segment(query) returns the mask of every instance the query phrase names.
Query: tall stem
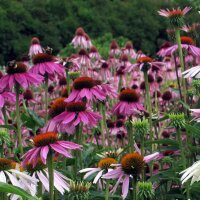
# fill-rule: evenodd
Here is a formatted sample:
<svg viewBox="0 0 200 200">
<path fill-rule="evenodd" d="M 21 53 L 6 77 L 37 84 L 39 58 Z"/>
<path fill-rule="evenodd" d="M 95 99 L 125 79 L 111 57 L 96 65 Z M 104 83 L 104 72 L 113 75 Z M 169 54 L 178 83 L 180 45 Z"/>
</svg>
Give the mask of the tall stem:
<svg viewBox="0 0 200 200">
<path fill-rule="evenodd" d="M 68 69 L 66 69 L 66 75 L 67 83 L 67 87 L 68 97 L 70 94 L 70 78 Z"/>
<path fill-rule="evenodd" d="M 187 164 L 186 166 L 186 160 L 184 148 L 182 143 L 181 132 L 180 128 L 178 128 L 176 129 L 177 133 L 177 137 L 179 144 L 179 148 L 181 152 L 181 158 L 183 169 L 186 169 Z M 187 199 L 190 199 L 189 186 L 186 182 L 186 193 Z"/>
<path fill-rule="evenodd" d="M 104 148 L 105 144 L 105 140 L 104 127 L 103 113 L 103 106 L 101 102 L 99 105 L 100 113 L 102 114 L 102 118 L 100 122 L 101 133 L 102 137 L 102 145 Z"/>
<path fill-rule="evenodd" d="M 15 85 L 16 99 L 16 117 L 17 131 L 18 143 L 19 143 L 18 147 L 19 145 L 19 150 L 21 155 L 23 154 L 22 139 L 21 131 L 20 126 L 21 128 L 20 112 L 19 98 L 20 92 L 20 86 L 17 82 Z"/>
<path fill-rule="evenodd" d="M 8 118 L 6 113 L 6 109 L 5 106 L 3 106 L 2 111 L 4 117 L 4 121 L 5 125 L 8 125 Z"/>
<path fill-rule="evenodd" d="M 48 169 L 49 179 L 49 200 L 54 200 L 54 175 L 53 160 L 53 153 L 51 149 L 50 148 L 47 158 Z"/>
<path fill-rule="evenodd" d="M 144 134 L 141 139 L 141 154 L 144 158 Z M 144 168 L 142 170 L 142 181 L 144 181 L 145 177 Z"/>
<path fill-rule="evenodd" d="M 48 120 L 48 74 L 45 74 L 45 86 L 44 84 L 45 90 L 45 122 L 49 121 Z"/>
<path fill-rule="evenodd" d="M 180 60 L 181 70 L 183 73 L 184 69 L 184 62 L 183 53 L 181 45 L 180 30 L 178 29 L 176 29 L 176 39 L 178 47 L 179 56 Z M 186 103 L 186 83 L 184 78 L 182 78 L 183 89 L 183 93 L 184 103 Z"/>
<path fill-rule="evenodd" d="M 103 121 L 106 132 L 106 135 L 108 146 L 110 146 L 110 141 L 108 129 L 106 122 L 106 104 L 101 105 L 103 106 L 102 111 Z"/>
<path fill-rule="evenodd" d="M 146 96 L 147 104 L 147 108 L 149 115 L 149 119 L 150 135 L 150 141 L 152 142 L 153 140 L 152 124 L 152 105 L 150 95 L 149 83 L 148 79 L 148 75 L 147 70 L 144 70 L 144 76 L 145 84 Z M 153 147 L 151 143 L 151 154 L 153 150 Z"/>
<path fill-rule="evenodd" d="M 179 90 L 180 98 L 182 99 L 181 85 L 180 82 L 178 74 L 178 68 L 175 55 L 174 56 L 175 69 L 177 81 Z"/>
<path fill-rule="evenodd" d="M 39 181 L 38 186 L 38 197 L 42 197 L 42 185 L 41 181 Z"/>
<path fill-rule="evenodd" d="M 106 189 L 105 200 L 109 200 L 109 180 L 106 180 Z"/>
<path fill-rule="evenodd" d="M 127 130 L 128 134 L 128 143 L 129 151 L 130 153 L 134 151 L 133 144 L 133 129 L 131 121 L 131 120 L 130 118 L 126 125 Z"/>
<path fill-rule="evenodd" d="M 133 186 L 133 200 L 137 200 L 137 178 L 133 177 L 132 188 Z"/>
</svg>

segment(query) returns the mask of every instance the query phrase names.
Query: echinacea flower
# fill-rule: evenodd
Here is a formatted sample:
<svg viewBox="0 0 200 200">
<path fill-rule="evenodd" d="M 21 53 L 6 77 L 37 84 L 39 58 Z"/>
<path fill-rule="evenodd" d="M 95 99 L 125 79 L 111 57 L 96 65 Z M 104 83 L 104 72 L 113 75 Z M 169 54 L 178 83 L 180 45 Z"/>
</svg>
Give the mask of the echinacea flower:
<svg viewBox="0 0 200 200">
<path fill-rule="evenodd" d="M 136 63 L 131 66 L 135 67 L 139 67 L 141 71 L 145 70 L 145 67 L 148 66 L 148 69 L 154 67 L 158 68 L 159 69 L 163 66 L 165 66 L 165 63 L 163 62 L 156 61 L 153 59 L 147 56 L 143 56 L 143 57 L 138 58 Z"/>
<path fill-rule="evenodd" d="M 190 109 L 191 113 L 192 111 L 192 116 L 194 116 L 196 117 L 192 120 L 199 122 L 200 122 L 200 109 Z"/>
<path fill-rule="evenodd" d="M 200 181 L 200 161 L 195 162 L 192 166 L 191 166 L 180 173 L 181 175 L 182 173 L 181 180 L 182 184 L 183 184 L 189 180 L 191 177 L 192 179 L 190 185 L 191 185 L 195 182 L 196 182 Z"/>
<path fill-rule="evenodd" d="M 158 10 L 159 15 L 166 17 L 176 17 L 183 16 L 188 13 L 191 9 L 190 7 L 185 7 L 182 11 L 180 8 L 176 9 L 173 8 L 172 10 L 166 9 L 167 10 L 161 9 L 159 12 Z"/>
<path fill-rule="evenodd" d="M 37 179 L 42 183 L 43 191 L 45 191 L 45 190 L 49 192 L 49 184 L 48 171 L 47 166 L 43 163 L 41 159 L 37 159 L 37 162 L 34 168 L 33 165 L 33 164 L 29 162 L 24 166 L 24 168 L 33 179 Z M 56 170 L 54 168 L 54 186 L 62 195 L 66 192 L 64 191 L 69 191 L 69 183 L 68 183 L 70 179 L 66 177 Z M 35 196 L 37 191 L 37 187 L 35 185 L 31 185 L 33 189 L 32 195 Z"/>
<path fill-rule="evenodd" d="M 31 58 L 34 54 L 35 55 L 39 53 L 42 53 L 43 51 L 42 47 L 41 47 L 39 39 L 37 37 L 33 37 L 31 41 L 31 44 L 29 50 L 29 54 L 28 54 Z"/>
<path fill-rule="evenodd" d="M 119 46 L 116 40 L 112 40 L 110 46 L 110 53 L 109 51 L 110 55 L 117 56 L 121 53 L 120 48 L 119 50 Z"/>
<path fill-rule="evenodd" d="M 85 48 L 86 50 L 87 46 L 88 48 L 86 39 L 85 34 L 85 32 L 82 27 L 78 27 L 80 28 L 77 28 L 75 35 L 75 36 L 72 41 L 71 43 L 74 47 L 75 48 Z"/>
<path fill-rule="evenodd" d="M 107 158 L 103 158 L 99 161 L 98 166 L 99 167 L 93 168 L 86 168 L 79 171 L 81 173 L 87 172 L 84 176 L 83 178 L 86 179 L 90 176 L 96 173 L 97 173 L 97 174 L 94 179 L 93 182 L 95 185 L 99 180 L 100 182 L 100 179 L 104 173 L 109 171 L 113 169 L 112 168 L 111 165 L 113 164 L 117 164 L 117 160 L 116 160 L 113 158 L 105 157 Z M 99 182 L 99 186 L 101 187 L 102 185 L 103 184 Z"/>
<path fill-rule="evenodd" d="M 51 132 L 51 131 L 55 132 L 59 132 L 63 133 L 72 134 L 75 132 L 75 125 L 74 127 L 71 123 L 70 125 L 64 124 L 63 124 L 61 120 L 60 123 L 56 122 L 55 124 L 54 118 L 62 113 L 66 110 L 66 106 L 67 104 L 64 97 L 62 97 L 55 99 L 50 105 L 49 112 L 49 116 L 50 118 L 47 123 L 42 129 L 42 132 Z"/>
<path fill-rule="evenodd" d="M 200 65 L 193 67 L 189 69 L 188 69 L 182 73 L 184 76 L 184 78 L 195 78 L 199 79 L 200 77 Z"/>
<path fill-rule="evenodd" d="M 31 177 L 25 173 L 19 171 L 19 164 L 14 161 L 10 160 L 6 158 L 0 158 L 0 182 L 12 184 L 13 185 L 21 188 L 31 193 L 34 190 L 31 188 L 31 184 L 36 185 L 37 183 L 37 179 L 32 177 Z M 19 199 L 20 197 L 16 195 L 11 195 L 11 199 Z"/>
<path fill-rule="evenodd" d="M 94 60 L 100 60 L 101 58 L 101 57 L 95 46 L 92 46 L 90 49 L 89 57 Z"/>
<path fill-rule="evenodd" d="M 75 126 L 76 126 L 81 123 L 95 127 L 98 122 L 100 121 L 101 117 L 99 114 L 91 111 L 86 107 L 86 103 L 82 102 L 71 102 L 66 104 L 66 111 L 63 112 L 57 116 L 53 118 L 53 121 L 56 123 L 69 124 Z"/>
<path fill-rule="evenodd" d="M 106 96 L 104 92 L 96 86 L 94 79 L 93 79 L 89 77 L 80 77 L 76 79 L 75 79 L 73 83 L 73 89 L 71 93 L 67 99 L 67 102 L 77 101 L 81 101 L 81 100 L 85 99 L 89 101 L 95 100 L 104 101 L 106 98 Z"/>
<path fill-rule="evenodd" d="M 48 75 L 50 79 L 52 79 L 57 75 L 61 77 L 64 76 L 64 68 L 61 64 L 57 63 L 57 61 L 54 56 L 50 55 L 46 53 L 38 53 L 32 57 L 33 63 L 34 64 L 30 71 L 35 74 L 39 74 L 43 76 Z"/>
<path fill-rule="evenodd" d="M 119 95 L 119 99 L 120 101 L 114 106 L 112 110 L 114 114 L 126 116 L 130 116 L 137 112 L 138 111 L 142 111 L 145 109 L 139 101 L 139 97 L 140 99 L 139 93 L 132 89 L 125 89 L 121 91 Z"/>
<path fill-rule="evenodd" d="M 169 18 L 170 22 L 174 27 L 178 28 L 182 26 L 183 22 L 183 18 L 191 9 L 191 7 L 185 7 L 185 8 L 181 10 L 180 8 L 175 9 L 173 8 L 172 10 L 166 9 L 167 10 L 161 9 L 162 10 L 158 11 L 159 15 L 163 16 L 164 17 Z"/>
<path fill-rule="evenodd" d="M 32 73 L 33 72 L 28 71 L 27 67 L 24 63 L 20 62 L 14 62 L 9 66 L 7 67 L 6 72 L 7 70 L 7 75 L 3 76 L 0 80 L 0 89 L 2 90 L 6 89 L 11 88 L 16 84 L 18 84 L 25 89 L 28 88 L 29 85 L 36 85 L 40 84 L 43 80 L 43 76 L 42 78 L 40 75 Z"/>
<path fill-rule="evenodd" d="M 81 150 L 81 146 L 72 142 L 67 141 L 63 141 L 59 140 L 58 135 L 58 133 L 54 132 L 47 132 L 35 136 L 32 138 L 33 142 L 34 148 L 30 149 L 27 153 L 23 155 L 24 160 L 23 160 L 22 164 L 23 168 L 28 162 L 30 162 L 34 165 L 32 166 L 35 167 L 37 163 L 37 158 L 40 157 L 43 163 L 46 164 L 47 160 L 47 156 L 49 152 L 50 149 L 66 157 L 71 158 L 72 158 L 72 155 L 66 150 Z"/>
<path fill-rule="evenodd" d="M 125 199 L 128 193 L 130 177 L 137 178 L 141 173 L 145 166 L 145 163 L 149 163 L 151 160 L 155 159 L 158 155 L 158 153 L 155 153 L 144 157 L 142 156 L 137 152 L 132 152 L 134 153 L 129 153 L 123 156 L 121 160 L 121 164 L 117 164 L 115 169 L 109 172 L 102 176 L 103 179 L 118 179 L 116 184 L 113 188 L 111 192 L 114 193 L 121 182 L 123 182 L 122 187 L 122 198 Z"/>
<path fill-rule="evenodd" d="M 182 49 L 186 50 L 187 52 L 192 54 L 194 56 L 198 56 L 196 57 L 200 56 L 200 48 L 199 48 L 195 46 L 194 47 L 194 42 L 192 38 L 187 36 L 181 36 L 181 45 Z M 178 49 L 178 45 L 176 44 L 168 48 L 164 49 L 160 55 L 164 57 L 164 56 L 168 56 L 174 54 Z"/>
<path fill-rule="evenodd" d="M 11 102 L 15 102 L 16 101 L 16 97 L 14 93 L 5 91 L 0 91 L 0 108 L 1 108 L 5 105 L 6 101 Z"/>
</svg>

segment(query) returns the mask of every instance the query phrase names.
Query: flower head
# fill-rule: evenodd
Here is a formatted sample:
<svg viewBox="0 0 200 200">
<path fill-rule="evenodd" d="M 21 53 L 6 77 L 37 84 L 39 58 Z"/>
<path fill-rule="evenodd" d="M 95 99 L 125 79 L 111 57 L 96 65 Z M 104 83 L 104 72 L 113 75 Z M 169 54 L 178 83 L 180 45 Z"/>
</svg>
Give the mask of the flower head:
<svg viewBox="0 0 200 200">
<path fill-rule="evenodd" d="M 81 148 L 81 146 L 72 142 L 64 141 L 59 140 L 58 133 L 54 132 L 45 132 L 47 133 L 39 134 L 32 138 L 33 142 L 34 148 L 29 150 L 23 157 L 24 159 L 22 163 L 22 167 L 23 166 L 29 162 L 33 163 L 33 167 L 36 166 L 37 162 L 37 158 L 40 157 L 43 163 L 46 164 L 47 156 L 49 152 L 50 149 L 66 157 L 72 158 L 71 157 L 73 156 L 65 149 L 74 150 L 80 150 Z"/>
<path fill-rule="evenodd" d="M 185 15 L 186 14 L 191 10 L 191 7 L 185 7 L 182 11 L 180 8 L 174 9 L 171 10 L 167 9 L 166 10 L 162 9 L 159 11 L 158 10 L 159 15 L 169 18 L 171 24 L 175 27 L 181 27 L 183 23 L 183 18 Z"/>
<path fill-rule="evenodd" d="M 18 84 L 25 89 L 30 85 L 36 85 L 40 84 L 43 80 L 43 76 L 42 78 L 41 76 L 28 71 L 27 65 L 22 62 L 10 62 L 9 66 L 7 66 L 6 71 L 7 71 L 7 75 L 3 76 L 0 80 L 0 89 L 4 90 L 5 89 L 11 88 L 15 85 Z"/>
</svg>

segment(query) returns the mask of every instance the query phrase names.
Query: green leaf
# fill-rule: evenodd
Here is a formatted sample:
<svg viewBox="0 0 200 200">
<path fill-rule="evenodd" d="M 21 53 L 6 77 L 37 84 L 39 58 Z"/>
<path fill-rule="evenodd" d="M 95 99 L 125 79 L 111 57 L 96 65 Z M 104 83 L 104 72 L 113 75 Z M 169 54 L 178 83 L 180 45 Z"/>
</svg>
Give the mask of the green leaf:
<svg viewBox="0 0 200 200">
<path fill-rule="evenodd" d="M 20 188 L 6 183 L 0 182 L 0 192 L 6 193 L 10 193 L 18 195 L 25 199 L 32 200 L 39 200 L 39 198 L 31 196 L 31 195 L 24 190 Z"/>
<path fill-rule="evenodd" d="M 0 128 L 6 128 L 10 130 L 15 130 L 16 131 L 17 130 L 15 126 L 9 125 L 0 125 Z"/>
<path fill-rule="evenodd" d="M 169 139 L 159 139 L 161 140 L 149 141 L 145 142 L 145 144 L 150 144 L 154 143 L 157 144 L 165 144 L 178 147 L 178 145 L 179 145 L 177 141 Z"/>
<path fill-rule="evenodd" d="M 180 100 L 176 103 L 179 103 L 183 105 L 183 107 L 189 110 L 190 108 L 190 106 L 182 101 L 183 100 Z"/>
</svg>

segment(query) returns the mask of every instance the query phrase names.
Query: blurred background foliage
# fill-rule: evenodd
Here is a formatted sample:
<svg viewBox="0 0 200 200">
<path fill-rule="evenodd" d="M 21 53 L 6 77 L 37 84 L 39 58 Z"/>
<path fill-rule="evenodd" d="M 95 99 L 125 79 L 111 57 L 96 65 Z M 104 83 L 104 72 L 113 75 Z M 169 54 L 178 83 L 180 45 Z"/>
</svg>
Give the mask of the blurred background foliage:
<svg viewBox="0 0 200 200">
<path fill-rule="evenodd" d="M 199 0 L 0 0 L 0 64 L 4 64 L 8 61 L 14 59 L 19 58 L 22 54 L 27 53 L 31 38 L 36 35 L 41 41 L 42 46 L 46 47 L 47 45 L 53 48 L 55 53 L 59 53 L 65 56 L 69 50 L 70 54 L 74 50 L 69 45 L 74 35 L 76 28 L 82 26 L 91 38 L 93 43 L 95 44 L 102 54 L 106 54 L 108 50 L 110 41 L 115 37 L 123 47 L 125 41 L 131 40 L 137 50 L 141 49 L 146 53 L 151 55 L 156 52 L 160 45 L 167 37 L 165 30 L 169 25 L 166 20 L 158 15 L 157 10 L 164 8 L 170 8 L 179 6 L 182 8 L 185 6 L 193 6 L 192 12 L 187 15 L 187 23 L 200 22 L 200 16 L 197 11 L 200 7 Z"/>
</svg>

